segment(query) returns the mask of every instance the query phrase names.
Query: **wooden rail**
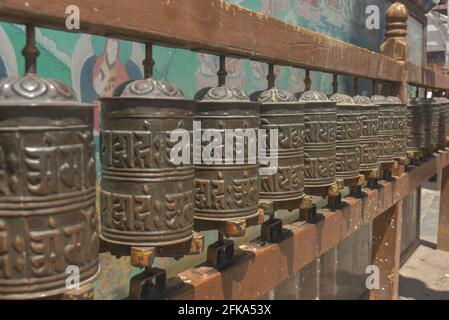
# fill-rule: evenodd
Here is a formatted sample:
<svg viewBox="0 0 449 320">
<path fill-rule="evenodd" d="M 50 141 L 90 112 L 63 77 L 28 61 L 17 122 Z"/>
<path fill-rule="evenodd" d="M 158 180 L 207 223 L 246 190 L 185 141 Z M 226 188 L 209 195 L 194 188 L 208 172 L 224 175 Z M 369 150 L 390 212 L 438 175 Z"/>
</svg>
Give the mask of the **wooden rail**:
<svg viewBox="0 0 449 320">
<path fill-rule="evenodd" d="M 66 6 L 77 5 L 80 9 L 80 30 L 75 31 L 144 42 L 151 41 L 156 43 L 188 49 L 217 53 L 282 65 L 286 65 L 355 76 L 364 78 L 400 82 L 404 71 L 403 66 L 386 56 L 276 19 L 220 0 L 178 0 L 174 1 L 158 0 L 114 0 L 60 0 L 56 1 L 40 0 L 0 0 L 0 19 L 20 23 L 33 23 L 40 26 L 68 31 L 65 26 L 66 15 Z"/>
<path fill-rule="evenodd" d="M 298 222 L 285 226 L 284 237 L 280 243 L 264 245 L 257 241 L 240 246 L 240 250 L 231 266 L 220 272 L 213 268 L 204 266 L 193 268 L 179 274 L 179 278 L 170 279 L 168 283 L 171 289 L 168 298 L 173 299 L 197 299 L 201 300 L 214 299 L 257 299 L 287 279 L 293 274 L 322 255 L 359 229 L 361 225 L 366 224 L 382 215 L 398 205 L 408 193 L 421 185 L 436 173 L 449 165 L 449 153 L 441 150 L 435 157 L 422 164 L 411 171 L 403 174 L 392 182 L 383 182 L 380 189 L 363 189 L 366 195 L 360 199 L 348 197 L 344 199 L 346 205 L 343 210 L 331 211 L 326 209 L 320 210 L 323 219 L 318 224 L 306 224 L 302 222 Z M 393 244 L 390 244 L 391 250 L 394 250 Z M 392 262 L 385 259 L 385 263 Z"/>
</svg>

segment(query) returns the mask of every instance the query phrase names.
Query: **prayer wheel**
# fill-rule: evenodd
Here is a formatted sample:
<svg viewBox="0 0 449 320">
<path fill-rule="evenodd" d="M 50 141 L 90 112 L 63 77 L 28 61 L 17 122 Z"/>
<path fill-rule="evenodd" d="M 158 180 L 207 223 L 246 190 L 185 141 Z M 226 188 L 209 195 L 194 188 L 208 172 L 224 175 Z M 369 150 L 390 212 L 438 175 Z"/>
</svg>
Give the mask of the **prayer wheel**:
<svg viewBox="0 0 449 320">
<path fill-rule="evenodd" d="M 259 169 L 259 163 L 257 157 L 257 136 L 259 124 L 259 103 L 250 101 L 249 97 L 241 90 L 224 86 L 201 89 L 194 98 L 198 100 L 196 105 L 194 138 L 195 180 L 195 219 L 212 222 L 227 222 L 233 219 L 244 220 L 257 216 L 259 211 L 259 192 L 260 188 Z"/>
<path fill-rule="evenodd" d="M 433 130 L 434 132 L 432 121 L 433 123 L 433 109 L 431 103 L 431 99 L 426 98 L 422 98 L 420 101 L 422 102 L 422 106 L 423 124 L 424 128 L 423 132 L 424 148 L 424 155 L 428 155 L 432 154 L 434 146 L 433 145 Z"/>
<path fill-rule="evenodd" d="M 407 107 L 407 119 L 408 123 L 407 127 L 408 131 L 407 140 L 407 152 L 415 157 L 420 157 L 425 149 L 423 113 L 423 98 L 413 98 Z"/>
<path fill-rule="evenodd" d="M 329 100 L 324 93 L 314 91 L 307 91 L 299 95 L 299 101 L 304 103 L 305 144 L 304 162 L 305 188 L 314 188 L 329 187 L 336 183 L 336 122 L 337 118 L 336 109 L 336 103 Z"/>
<path fill-rule="evenodd" d="M 361 128 L 360 119 L 360 106 L 354 103 L 353 99 L 349 96 L 337 93 L 331 96 L 330 100 L 337 103 L 336 143 L 336 175 L 337 179 L 342 180 L 356 179 L 359 178 L 360 172 L 360 132 Z"/>
<path fill-rule="evenodd" d="M 394 160 L 394 140 L 393 136 L 394 132 L 394 105 L 387 102 L 385 97 L 378 95 L 376 95 L 371 98 L 372 102 L 379 107 L 379 129 L 378 133 L 379 143 L 379 153 L 378 158 L 380 164 L 392 164 Z"/>
<path fill-rule="evenodd" d="M 435 98 L 431 98 L 427 100 L 427 106 L 431 109 L 432 123 L 431 128 L 432 144 L 432 148 L 435 152 L 438 148 L 439 142 L 439 138 L 440 116 L 440 105 Z"/>
<path fill-rule="evenodd" d="M 390 96 L 385 98 L 385 103 L 391 105 L 393 109 L 393 135 L 394 149 L 393 153 L 395 159 L 403 159 L 406 157 L 407 141 L 407 108 L 398 97 Z"/>
<path fill-rule="evenodd" d="M 378 106 L 372 103 L 371 99 L 369 97 L 361 96 L 357 96 L 353 98 L 355 104 L 359 106 L 361 114 L 360 149 L 360 171 L 363 172 L 378 170 L 379 140 L 378 136 L 379 122 L 379 113 Z"/>
<path fill-rule="evenodd" d="M 95 201 L 95 150 L 93 136 L 93 105 L 83 104 L 76 101 L 74 92 L 63 83 L 48 79 L 29 73 L 22 77 L 11 77 L 0 81 L 0 299 L 31 299 L 57 295 L 67 292 L 66 281 L 72 269 L 79 271 L 81 286 L 93 282 L 99 269 L 98 262 L 98 253 L 99 245 Z"/>
<path fill-rule="evenodd" d="M 304 197 L 304 115 L 302 103 L 298 103 L 294 95 L 287 91 L 272 88 L 268 90 L 257 92 L 251 95 L 251 100 L 261 103 L 260 108 L 260 128 L 266 131 L 267 135 L 266 142 L 270 152 L 276 152 L 278 167 L 276 173 L 261 175 L 260 198 L 276 201 L 286 201 L 300 199 Z M 271 146 L 270 141 L 273 130 L 277 130 L 278 137 L 276 146 Z M 269 155 L 265 151 L 259 154 L 259 160 Z M 266 166 L 261 163 L 261 168 Z"/>
<path fill-rule="evenodd" d="M 162 247 L 187 242 L 193 238 L 194 169 L 191 157 L 191 141 L 193 126 L 194 101 L 185 99 L 182 93 L 176 86 L 165 81 L 157 81 L 149 78 L 130 82 L 121 90 L 115 92 L 114 97 L 101 98 L 101 131 L 100 152 L 102 167 L 101 190 L 101 237 L 106 243 L 134 247 Z"/>
<path fill-rule="evenodd" d="M 446 143 L 446 130 L 447 132 L 446 126 L 448 122 L 448 119 L 446 119 L 447 115 L 447 109 L 448 99 L 443 97 L 435 97 L 437 98 L 434 98 L 439 107 L 439 116 L 438 137 L 438 147 L 442 149 L 443 149 Z"/>
</svg>

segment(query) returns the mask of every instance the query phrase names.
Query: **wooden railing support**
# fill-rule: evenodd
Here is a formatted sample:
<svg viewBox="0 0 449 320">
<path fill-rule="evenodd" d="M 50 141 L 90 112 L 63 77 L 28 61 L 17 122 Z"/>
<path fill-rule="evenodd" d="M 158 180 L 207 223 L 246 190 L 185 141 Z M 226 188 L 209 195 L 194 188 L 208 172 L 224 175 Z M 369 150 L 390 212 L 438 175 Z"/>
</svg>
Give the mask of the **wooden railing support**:
<svg viewBox="0 0 449 320">
<path fill-rule="evenodd" d="M 438 234 L 437 249 L 449 252 L 449 166 L 442 169 L 441 180 L 441 184 L 440 193 L 441 191 L 440 202 L 439 218 L 438 229 Z"/>
</svg>

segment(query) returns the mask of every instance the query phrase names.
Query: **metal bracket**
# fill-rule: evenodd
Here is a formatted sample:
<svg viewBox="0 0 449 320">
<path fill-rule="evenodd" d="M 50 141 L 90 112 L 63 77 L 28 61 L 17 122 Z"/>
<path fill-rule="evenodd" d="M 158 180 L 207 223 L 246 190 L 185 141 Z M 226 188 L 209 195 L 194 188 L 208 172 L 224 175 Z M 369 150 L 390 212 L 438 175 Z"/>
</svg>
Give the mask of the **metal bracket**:
<svg viewBox="0 0 449 320">
<path fill-rule="evenodd" d="M 207 260 L 208 264 L 218 269 L 222 268 L 228 265 L 231 261 L 234 256 L 234 241 L 230 240 L 220 240 L 208 246 L 207 253 Z"/>
<path fill-rule="evenodd" d="M 132 277 L 130 281 L 129 298 L 135 300 L 141 300 L 144 295 L 146 299 L 156 299 L 160 298 L 164 291 L 166 286 L 166 271 L 162 269 L 158 268 L 147 268 L 142 272 Z"/>
<path fill-rule="evenodd" d="M 269 220 L 263 223 L 261 227 L 261 237 L 263 241 L 270 243 L 275 243 L 280 241 L 282 235 L 283 225 L 283 221 L 274 217 Z"/>
</svg>

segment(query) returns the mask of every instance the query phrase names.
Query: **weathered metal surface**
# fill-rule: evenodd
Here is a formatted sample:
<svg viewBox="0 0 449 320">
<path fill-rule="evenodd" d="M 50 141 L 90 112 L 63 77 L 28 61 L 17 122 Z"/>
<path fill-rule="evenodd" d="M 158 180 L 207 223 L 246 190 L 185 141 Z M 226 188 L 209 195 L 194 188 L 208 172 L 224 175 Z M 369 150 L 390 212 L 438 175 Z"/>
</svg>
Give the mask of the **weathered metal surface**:
<svg viewBox="0 0 449 320">
<path fill-rule="evenodd" d="M 379 140 L 378 136 L 379 124 L 379 107 L 371 102 L 370 97 L 357 96 L 352 99 L 354 99 L 354 103 L 360 106 L 361 116 L 360 148 L 360 171 L 366 171 L 377 170 L 379 167 L 378 163 L 379 147 Z"/>
<path fill-rule="evenodd" d="M 394 122 L 394 110 L 392 105 L 385 102 L 386 98 L 382 96 L 376 95 L 371 98 L 373 103 L 379 106 L 379 129 L 378 133 L 379 143 L 379 163 L 387 163 L 385 164 L 393 163 L 394 159 L 394 140 L 393 136 Z"/>
<path fill-rule="evenodd" d="M 101 237 L 109 243 L 130 246 L 152 247 L 170 245 L 189 241 L 193 236 L 194 166 L 191 163 L 191 149 L 185 150 L 185 143 L 182 148 L 175 149 L 179 139 L 177 135 L 175 141 L 171 141 L 171 135 L 175 129 L 181 129 L 185 135 L 183 139 L 191 139 L 194 101 L 185 99 L 178 88 L 168 82 L 146 79 L 131 82 L 120 92 L 116 92 L 116 96 L 101 99 L 102 113 L 100 151 L 102 167 L 101 192 Z M 188 161 L 179 162 L 171 154 L 174 149 L 179 156 L 179 149 L 186 153 Z"/>
<path fill-rule="evenodd" d="M 423 114 L 423 124 L 424 128 L 423 133 L 424 147 L 424 151 L 427 155 L 428 154 L 433 152 L 433 135 L 432 137 L 433 131 L 433 127 L 432 123 L 433 119 L 433 114 L 432 116 L 433 111 L 431 106 L 430 104 L 430 100 L 426 98 L 424 98 L 421 100 L 423 104 L 422 108 Z"/>
<path fill-rule="evenodd" d="M 93 282 L 98 270 L 98 243 L 97 220 L 95 213 L 95 152 L 93 137 L 93 106 L 77 102 L 73 91 L 62 83 L 29 74 L 23 77 L 14 77 L 0 80 L 0 299 L 28 299 L 59 294 L 66 291 L 66 269 L 70 264 L 80 267 L 80 279 L 82 283 Z"/>
<path fill-rule="evenodd" d="M 313 91 L 308 91 L 299 95 L 299 101 L 304 102 L 305 143 L 304 165 L 305 183 L 305 187 L 314 188 L 326 187 L 334 184 L 336 180 L 336 103 L 331 101 L 322 93 Z"/>
<path fill-rule="evenodd" d="M 441 149 L 442 148 L 446 145 L 446 131 L 448 130 L 445 126 L 449 123 L 449 119 L 445 119 L 448 115 L 448 110 L 447 112 L 448 107 L 449 99 L 442 97 L 436 97 L 434 99 L 439 107 L 439 114 L 438 135 L 438 145 Z"/>
<path fill-rule="evenodd" d="M 290 276 L 307 265 L 311 263 L 350 235 L 359 230 L 361 225 L 368 223 L 400 201 L 412 190 L 426 181 L 439 170 L 449 165 L 449 153 L 441 152 L 434 157 L 409 172 L 397 177 L 394 182 L 382 182 L 381 188 L 373 189 L 364 189 L 366 196 L 360 199 L 346 198 L 347 206 L 334 212 L 326 210 L 319 210 L 320 218 L 318 224 L 306 224 L 298 222 L 284 226 L 283 240 L 273 245 L 264 245 L 257 241 L 240 246 L 236 253 L 235 261 L 227 268 L 219 272 L 213 268 L 205 267 L 192 268 L 179 274 L 183 284 L 173 281 L 177 286 L 168 298 L 173 299 L 257 299 L 284 281 Z M 298 246 L 298 243 L 307 243 L 307 246 Z M 242 278 L 242 270 L 246 272 Z"/>
<path fill-rule="evenodd" d="M 434 150 L 438 149 L 439 140 L 439 136 L 440 116 L 440 104 L 433 98 L 432 97 L 429 101 L 432 111 L 432 142 Z"/>
<path fill-rule="evenodd" d="M 206 129 L 216 130 L 217 135 L 221 135 L 223 145 L 220 145 L 223 151 L 220 159 L 217 159 L 219 164 L 213 163 L 209 164 L 203 159 L 200 164 L 195 164 L 195 219 L 210 221 L 227 221 L 231 219 L 247 219 L 257 216 L 259 211 L 259 191 L 260 187 L 259 174 L 259 164 L 256 153 L 257 142 L 256 137 L 249 135 L 240 139 L 227 141 L 224 130 L 252 130 L 256 133 L 259 126 L 258 103 L 250 101 L 247 95 L 242 90 L 221 86 L 223 87 L 207 88 L 199 91 L 195 97 L 198 101 L 194 120 L 201 124 L 201 135 L 203 135 Z M 232 158 L 226 156 L 224 144 L 232 143 L 233 151 Z M 198 152 L 204 154 L 207 144 L 202 142 L 202 148 Z M 242 164 L 238 164 L 236 156 L 240 156 Z M 249 148 L 253 148 L 251 153 Z"/>
<path fill-rule="evenodd" d="M 402 159 L 406 157 L 407 141 L 407 108 L 398 97 L 390 96 L 386 98 L 385 102 L 393 106 L 394 113 L 393 116 L 393 127 L 394 155 L 395 159 Z"/>
<path fill-rule="evenodd" d="M 268 131 L 273 129 L 278 130 L 278 149 L 270 148 L 270 152 L 277 152 L 278 162 L 278 171 L 273 175 L 269 175 L 261 176 L 260 198 L 277 201 L 286 201 L 304 198 L 304 116 L 303 105 L 297 102 L 295 96 L 286 91 L 274 89 L 254 93 L 250 99 L 261 103 L 260 108 L 260 128 Z M 270 134 L 267 135 L 267 146 L 270 146 Z M 268 156 L 265 154 L 260 154 L 259 159 Z"/>
<path fill-rule="evenodd" d="M 423 98 L 416 98 L 411 100 L 407 107 L 407 119 L 408 123 L 407 128 L 408 132 L 407 137 L 407 151 L 413 153 L 421 153 L 425 149 L 425 145 L 424 132 L 425 128 L 423 118 Z"/>
<path fill-rule="evenodd" d="M 337 103 L 336 145 L 336 178 L 341 180 L 352 179 L 357 179 L 360 174 L 360 133 L 361 129 L 360 106 L 354 103 L 353 99 L 347 95 L 335 94 L 330 97 L 330 100 Z"/>
</svg>

